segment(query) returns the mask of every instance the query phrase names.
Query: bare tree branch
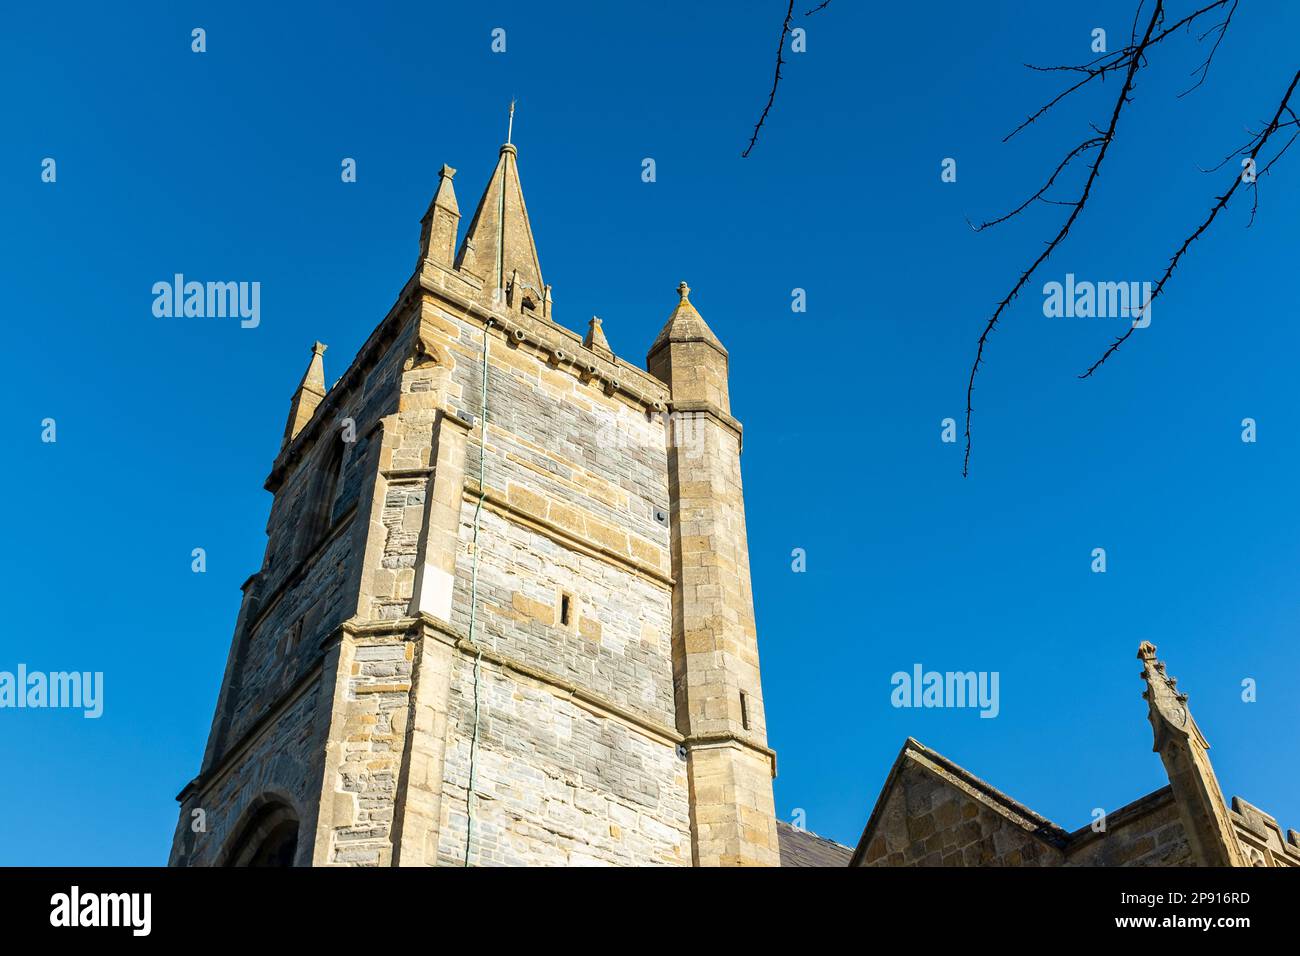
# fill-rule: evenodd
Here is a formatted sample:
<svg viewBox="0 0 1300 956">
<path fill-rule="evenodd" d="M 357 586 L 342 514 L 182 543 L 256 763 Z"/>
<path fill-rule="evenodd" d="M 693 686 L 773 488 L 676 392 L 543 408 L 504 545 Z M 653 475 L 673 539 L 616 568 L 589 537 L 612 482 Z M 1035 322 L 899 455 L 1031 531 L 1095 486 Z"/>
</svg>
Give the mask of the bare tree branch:
<svg viewBox="0 0 1300 956">
<path fill-rule="evenodd" d="M 1276 163 L 1300 134 L 1299 129 L 1282 148 L 1259 172 L 1259 177 L 1267 174 L 1274 163 Z M 1289 106 L 1285 110 L 1292 118 L 1291 122 L 1279 124 L 1277 128 L 1282 128 L 1286 126 L 1295 126 L 1300 127 L 1300 120 Z"/>
<path fill-rule="evenodd" d="M 1208 216 L 1192 234 L 1186 238 L 1171 259 L 1166 270 L 1153 289 L 1143 308 L 1143 313 L 1161 292 L 1191 244 L 1205 232 L 1242 183 L 1244 178 L 1240 175 L 1235 176 L 1231 187 L 1217 199 Z M 1271 123 L 1259 136 L 1249 155 L 1250 160 L 1256 160 L 1258 155 L 1274 132 L 1283 125 L 1280 121 L 1283 113 L 1289 111 L 1288 102 L 1300 79 L 1300 71 L 1296 71 Z M 1110 346 L 1102 356 L 1078 377 L 1085 379 L 1090 377 L 1129 337 L 1137 325 L 1133 325 Z M 1269 166 L 1279 157 L 1275 156 Z"/>
<path fill-rule="evenodd" d="M 1135 38 L 1129 46 L 1094 59 L 1088 63 L 1077 66 L 1047 67 L 1036 67 L 1026 64 L 1031 69 L 1043 71 L 1060 70 L 1082 72 L 1086 74 L 1083 78 L 1057 95 L 1004 137 L 1003 142 L 1008 141 L 1039 118 L 1062 100 L 1097 78 L 1104 78 L 1106 74 L 1127 69 L 1133 57 L 1139 55 L 1139 48 Z M 1188 26 L 1201 16 L 1230 2 L 1235 6 L 1238 0 L 1217 0 L 1184 17 L 1176 23 L 1160 32 L 1141 48 L 1143 52 L 1183 27 Z"/>
<path fill-rule="evenodd" d="M 1232 5 L 1223 21 L 1210 28 L 1198 38 L 1198 42 L 1204 41 L 1207 36 L 1217 30 L 1218 35 L 1210 51 L 1205 60 L 1191 75 L 1195 75 L 1199 72 L 1200 76 L 1195 84 L 1177 95 L 1181 98 L 1200 86 L 1205 81 L 1214 56 L 1227 31 L 1240 0 L 1233 0 Z"/>
<path fill-rule="evenodd" d="M 1104 140 L 1099 136 L 1085 141 L 1074 148 L 1058 165 L 1045 184 L 1017 208 L 1001 217 L 977 225 L 971 224 L 972 231 L 978 232 L 1006 221 L 1013 217 L 1021 212 L 1036 200 L 1043 198 L 1043 193 L 1052 186 L 1056 178 L 1069 162 L 1076 156 L 1100 145 Z M 1045 202 L 1064 205 L 1074 204 L 1053 200 L 1042 199 Z"/>
<path fill-rule="evenodd" d="M 775 73 L 773 83 L 768 100 L 757 122 L 748 145 L 742 153 L 742 158 L 747 158 L 755 145 L 760 131 L 774 102 L 775 97 L 781 77 L 781 68 L 784 62 L 783 55 L 786 39 L 790 31 L 793 14 L 794 0 L 789 0 L 788 8 L 783 23 L 777 51 Z"/>
<path fill-rule="evenodd" d="M 1223 160 L 1211 167 L 1199 169 L 1204 173 L 1213 173 L 1222 168 L 1237 156 L 1248 156 L 1250 151 L 1258 141 L 1264 130 L 1253 132 L 1247 127 L 1250 138 L 1242 147 L 1236 148 L 1227 154 Z M 1291 126 L 1300 126 L 1300 122 L 1296 121 L 1294 112 L 1288 107 L 1285 111 L 1294 117 L 1291 121 L 1277 124 L 1279 129 Z M 1286 146 L 1273 157 L 1261 173 L 1266 172 L 1271 165 L 1285 152 Z"/>
<path fill-rule="evenodd" d="M 1136 7 L 1130 35 L 1130 46 L 1136 45 L 1137 41 L 1137 31 L 1140 20 L 1141 12 L 1145 5 L 1145 0 L 1140 0 Z"/>
<path fill-rule="evenodd" d="M 1143 54 L 1151 40 L 1153 33 L 1163 18 L 1163 0 L 1157 0 L 1142 40 L 1129 56 L 1125 81 L 1114 106 L 1110 122 L 1079 197 L 1065 223 L 1043 251 L 1020 277 L 1007 295 L 998 304 L 980 336 L 968 383 L 966 399 L 965 434 L 965 453 L 963 461 L 963 477 L 968 476 L 971 447 L 971 421 L 973 413 L 972 402 L 974 384 L 988 339 L 994 330 L 1002 313 L 1025 286 L 1038 267 L 1050 256 L 1065 238 L 1086 204 L 1116 130 L 1121 113 L 1131 94 L 1135 75 L 1142 62 Z"/>
<path fill-rule="evenodd" d="M 1198 44 L 1214 37 L 1205 58 L 1191 74 L 1197 81 L 1177 96 L 1184 96 L 1204 84 L 1213 60 L 1231 25 L 1241 0 L 1213 0 L 1166 27 L 1164 0 L 1157 0 L 1140 39 L 1139 29 L 1148 0 L 1138 0 L 1128 44 L 1121 49 L 1102 54 L 1083 64 L 1051 66 L 1024 65 L 1033 71 L 1073 73 L 1080 76 L 1003 137 L 1006 143 L 1075 92 L 1112 73 L 1125 77 L 1105 131 L 1089 123 L 1097 135 L 1080 143 L 1063 157 L 1042 187 L 1008 214 L 970 227 L 978 232 L 1018 216 L 1035 202 L 1071 207 L 1065 222 L 995 307 L 979 337 L 966 391 L 965 446 L 962 474 L 968 477 L 972 445 L 973 390 L 989 339 L 1012 301 L 1025 289 L 1033 275 L 1063 243 L 1088 202 L 1126 105 L 1132 102 L 1136 73 L 1147 66 L 1150 50 L 1176 32 L 1191 26 L 1211 11 L 1221 10 L 1224 18 L 1199 34 Z M 1298 71 L 1271 122 L 1211 170 L 1217 170 L 1239 155 L 1248 157 L 1252 165 L 1278 129 L 1296 127 L 1290 138 L 1247 183 L 1252 192 L 1251 225 L 1258 206 L 1259 181 L 1300 137 L 1300 119 L 1288 103 L 1300 78 Z M 1143 314 L 1162 290 L 1193 242 L 1209 228 L 1244 180 L 1240 175 L 1217 201 L 1201 225 L 1184 240 L 1138 315 Z M 1073 159 L 1091 150 L 1097 150 L 1077 198 L 1069 202 L 1045 196 Z M 782 25 L 771 91 L 742 157 L 749 156 L 771 110 L 782 76 L 785 44 L 790 34 L 795 0 L 790 0 Z M 1089 378 L 1130 336 L 1135 325 L 1126 330 L 1080 378 Z M 824 0 L 803 13 L 810 17 L 827 8 L 832 0 Z"/>
</svg>

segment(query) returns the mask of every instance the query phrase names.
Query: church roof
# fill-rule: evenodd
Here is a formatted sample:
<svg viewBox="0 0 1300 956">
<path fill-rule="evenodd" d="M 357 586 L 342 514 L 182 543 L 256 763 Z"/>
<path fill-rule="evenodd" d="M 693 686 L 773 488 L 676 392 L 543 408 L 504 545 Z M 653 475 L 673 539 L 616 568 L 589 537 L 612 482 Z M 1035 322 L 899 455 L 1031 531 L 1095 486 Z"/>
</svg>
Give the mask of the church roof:
<svg viewBox="0 0 1300 956">
<path fill-rule="evenodd" d="M 853 851 L 848 847 L 778 820 L 777 827 L 781 867 L 847 867 Z"/>
<path fill-rule="evenodd" d="M 853 856 L 853 864 L 859 864 L 890 798 L 904 773 L 919 770 L 933 774 L 998 813 L 1019 828 L 1057 849 L 1064 848 L 1071 836 L 1061 827 L 1015 800 L 947 758 L 909 737 L 905 742 L 887 778 Z"/>
</svg>

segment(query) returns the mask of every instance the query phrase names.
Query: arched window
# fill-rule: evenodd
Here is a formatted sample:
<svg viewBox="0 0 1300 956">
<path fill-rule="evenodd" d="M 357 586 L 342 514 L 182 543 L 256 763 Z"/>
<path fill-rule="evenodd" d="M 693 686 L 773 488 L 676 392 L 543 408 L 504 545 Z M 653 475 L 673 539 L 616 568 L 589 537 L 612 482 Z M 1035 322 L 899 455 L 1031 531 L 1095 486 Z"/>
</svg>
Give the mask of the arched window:
<svg viewBox="0 0 1300 956">
<path fill-rule="evenodd" d="M 333 511 L 338 492 L 343 463 L 345 444 L 341 436 L 336 436 L 321 460 L 312 481 L 312 485 L 308 494 L 299 541 L 298 558 L 303 559 L 313 552 L 332 527 Z"/>
<path fill-rule="evenodd" d="M 225 855 L 223 865 L 231 867 L 289 867 L 294 865 L 298 846 L 299 821 L 291 808 L 284 803 L 272 802 L 255 811 Z"/>
</svg>

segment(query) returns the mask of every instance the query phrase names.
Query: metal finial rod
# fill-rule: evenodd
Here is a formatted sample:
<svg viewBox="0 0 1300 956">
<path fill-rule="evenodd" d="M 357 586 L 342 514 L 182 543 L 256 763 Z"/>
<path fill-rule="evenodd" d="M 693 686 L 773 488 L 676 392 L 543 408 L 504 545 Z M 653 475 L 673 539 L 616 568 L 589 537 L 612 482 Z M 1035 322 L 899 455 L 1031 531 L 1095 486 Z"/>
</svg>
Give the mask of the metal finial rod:
<svg viewBox="0 0 1300 956">
<path fill-rule="evenodd" d="M 515 110 L 515 100 L 512 99 L 509 109 L 509 117 L 507 139 L 507 144 L 511 144 L 512 140 L 513 118 Z"/>
</svg>

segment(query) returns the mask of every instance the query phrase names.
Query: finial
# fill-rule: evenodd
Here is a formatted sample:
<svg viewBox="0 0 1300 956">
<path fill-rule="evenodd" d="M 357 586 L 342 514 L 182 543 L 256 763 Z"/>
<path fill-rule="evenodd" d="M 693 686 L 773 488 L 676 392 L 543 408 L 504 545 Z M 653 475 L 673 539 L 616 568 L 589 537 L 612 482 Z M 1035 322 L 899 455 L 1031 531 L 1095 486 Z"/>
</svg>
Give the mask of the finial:
<svg viewBox="0 0 1300 956">
<path fill-rule="evenodd" d="M 602 322 L 599 317 L 592 315 L 588 329 L 583 341 L 584 347 L 600 353 L 606 353 L 611 356 L 613 354 L 602 328 Z"/>
<path fill-rule="evenodd" d="M 439 172 L 440 178 L 449 180 L 453 179 L 456 173 L 456 169 L 444 163 Z"/>
<path fill-rule="evenodd" d="M 512 98 L 509 109 L 509 115 L 507 139 L 506 143 L 509 145 L 512 143 L 512 138 L 513 118 L 515 110 L 515 100 Z"/>
<path fill-rule="evenodd" d="M 1154 691 L 1154 696 L 1147 695 L 1146 699 L 1162 712 L 1166 719 L 1171 721 L 1177 726 L 1182 727 L 1190 723 L 1190 715 L 1185 707 L 1188 695 L 1177 690 L 1177 678 L 1168 674 L 1165 663 L 1156 657 L 1156 645 L 1144 640 L 1140 644 L 1137 657 L 1143 662 L 1143 671 L 1139 676 L 1147 682 L 1149 690 Z M 1176 708 L 1172 707 L 1171 703 L 1180 705 Z"/>
<path fill-rule="evenodd" d="M 682 300 L 687 300 L 690 292 L 690 288 L 685 281 L 682 281 L 677 288 L 677 290 Z"/>
<path fill-rule="evenodd" d="M 316 341 L 311 348 L 314 355 L 322 356 L 327 349 L 327 346 L 319 341 Z"/>
</svg>

